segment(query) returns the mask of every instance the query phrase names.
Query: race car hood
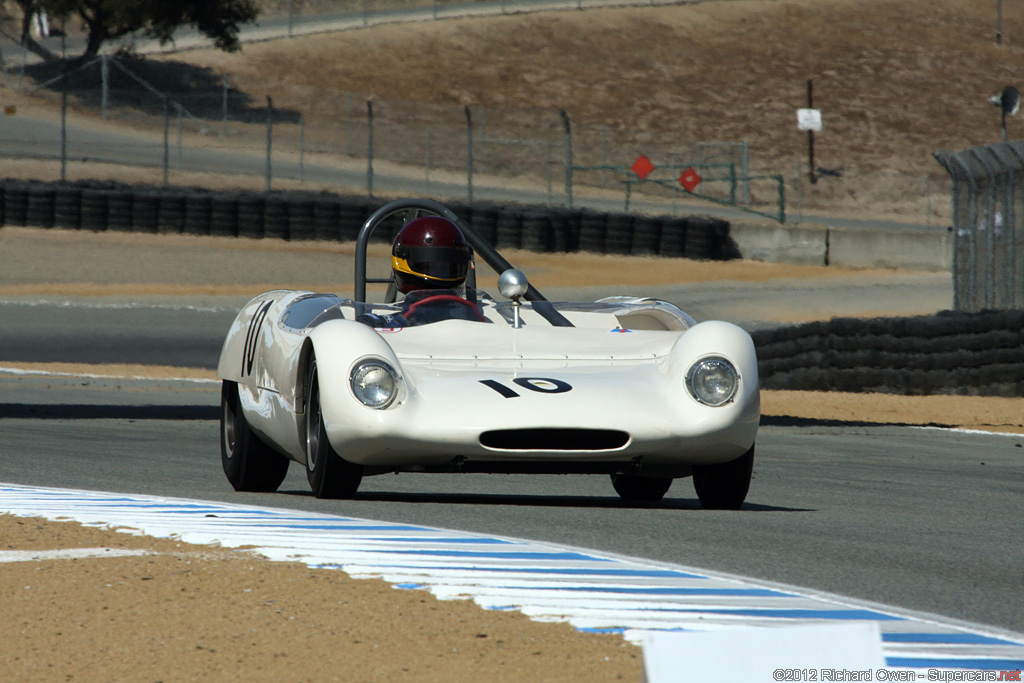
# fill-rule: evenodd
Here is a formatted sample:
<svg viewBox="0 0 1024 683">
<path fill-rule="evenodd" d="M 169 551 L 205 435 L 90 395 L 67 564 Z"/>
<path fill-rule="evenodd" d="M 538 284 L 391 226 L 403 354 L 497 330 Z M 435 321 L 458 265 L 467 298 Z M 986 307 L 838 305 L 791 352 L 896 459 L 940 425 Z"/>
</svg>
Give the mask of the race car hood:
<svg viewBox="0 0 1024 683">
<path fill-rule="evenodd" d="M 421 327 L 386 329 L 377 330 L 407 368 L 425 364 L 438 365 L 446 362 L 477 361 L 520 363 L 526 361 L 650 360 L 666 355 L 683 332 L 631 330 L 618 328 L 612 320 L 607 328 L 572 328 L 535 325 L 517 329 L 505 325 L 476 323 L 452 320 Z"/>
</svg>

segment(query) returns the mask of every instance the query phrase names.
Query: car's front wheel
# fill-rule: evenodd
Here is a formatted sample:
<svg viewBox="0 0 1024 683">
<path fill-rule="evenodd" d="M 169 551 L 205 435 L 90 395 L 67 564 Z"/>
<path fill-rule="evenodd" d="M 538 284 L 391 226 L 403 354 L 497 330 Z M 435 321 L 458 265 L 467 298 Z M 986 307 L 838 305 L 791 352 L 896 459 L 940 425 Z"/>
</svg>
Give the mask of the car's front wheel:
<svg viewBox="0 0 1024 683">
<path fill-rule="evenodd" d="M 753 444 L 746 453 L 733 461 L 712 465 L 693 466 L 693 481 L 698 498 L 705 509 L 739 509 L 745 500 L 751 479 L 755 449 Z"/>
<path fill-rule="evenodd" d="M 312 358 L 308 372 L 306 386 L 306 463 L 307 477 L 313 494 L 318 498 L 334 499 L 341 498 L 351 498 L 356 493 L 362 477 L 362 467 L 344 460 L 332 447 L 327 437 L 320 398 L 319 380 L 316 361 Z"/>
<path fill-rule="evenodd" d="M 224 380 L 222 387 L 220 428 L 222 464 L 226 476 L 236 491 L 265 492 L 275 492 L 286 476 L 290 460 L 271 449 L 253 432 L 246 419 L 240 405 L 237 383 Z"/>
<path fill-rule="evenodd" d="M 673 482 L 672 478 L 650 477 L 617 473 L 611 475 L 613 487 L 623 500 L 629 502 L 659 502 L 667 492 Z"/>
</svg>

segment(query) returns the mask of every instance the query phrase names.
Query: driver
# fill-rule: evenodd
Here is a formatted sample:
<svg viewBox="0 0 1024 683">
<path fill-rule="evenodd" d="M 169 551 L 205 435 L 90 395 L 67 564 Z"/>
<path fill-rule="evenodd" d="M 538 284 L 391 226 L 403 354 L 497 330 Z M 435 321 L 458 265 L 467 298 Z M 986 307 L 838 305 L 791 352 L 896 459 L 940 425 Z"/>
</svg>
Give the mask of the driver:
<svg viewBox="0 0 1024 683">
<path fill-rule="evenodd" d="M 423 216 L 410 221 L 397 233 L 392 250 L 392 269 L 395 286 L 404 297 L 401 303 L 402 312 L 391 314 L 366 313 L 356 319 L 374 327 L 401 327 L 453 319 L 485 321 L 477 305 L 463 297 L 465 282 L 473 261 L 472 252 L 458 226 L 448 219 L 437 216 Z"/>
</svg>

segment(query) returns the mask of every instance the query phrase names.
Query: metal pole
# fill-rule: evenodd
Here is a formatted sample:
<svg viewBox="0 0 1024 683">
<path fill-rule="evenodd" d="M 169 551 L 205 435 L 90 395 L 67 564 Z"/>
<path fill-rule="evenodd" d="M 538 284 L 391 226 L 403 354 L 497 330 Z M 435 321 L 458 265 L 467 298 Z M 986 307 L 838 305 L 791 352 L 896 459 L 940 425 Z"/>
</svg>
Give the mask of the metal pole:
<svg viewBox="0 0 1024 683">
<path fill-rule="evenodd" d="M 931 224 L 931 209 L 930 186 L 930 176 L 926 175 L 925 178 L 926 207 L 926 224 L 929 228 Z"/>
<path fill-rule="evenodd" d="M 299 147 L 300 145 L 299 154 L 299 176 L 300 182 L 304 182 L 304 150 L 305 146 L 304 139 L 304 135 L 305 125 L 304 116 L 300 115 Z"/>
<path fill-rule="evenodd" d="M 803 218 L 802 213 L 802 171 L 802 162 L 798 161 L 797 164 L 797 180 L 798 202 L 798 213 L 797 224 L 802 223 Z"/>
<path fill-rule="evenodd" d="M 547 195 L 546 200 L 549 205 L 552 203 L 553 197 L 553 177 L 552 173 L 553 165 L 553 151 L 550 139 L 547 143 Z"/>
<path fill-rule="evenodd" d="M 363 8 L 363 24 L 364 28 L 368 26 L 368 0 L 363 0 L 362 4 Z"/>
<path fill-rule="evenodd" d="M 431 156 L 430 158 L 431 151 L 430 128 L 427 127 L 425 135 L 425 181 L 427 194 L 430 190 L 430 178 Z"/>
<path fill-rule="evenodd" d="M 177 117 L 177 134 L 176 138 L 177 146 L 177 162 L 179 169 L 182 167 L 183 159 L 183 141 L 182 137 L 183 129 L 183 108 L 180 103 L 176 103 Z"/>
<path fill-rule="evenodd" d="M 749 160 L 749 143 L 745 138 L 742 142 L 742 170 L 744 179 L 743 184 L 743 197 L 744 205 L 749 207 L 751 202 L 750 195 L 750 190 L 749 179 L 750 175 Z"/>
<path fill-rule="evenodd" d="M 66 182 L 67 154 L 67 128 L 66 124 L 67 110 L 67 86 L 66 81 L 67 65 L 65 60 L 64 67 L 65 78 L 62 78 L 61 99 L 61 165 L 60 178 L 61 182 Z"/>
<path fill-rule="evenodd" d="M 353 128 L 354 106 L 352 93 L 348 90 L 347 95 L 348 126 L 347 155 L 353 155 L 353 138 L 354 132 Z"/>
<path fill-rule="evenodd" d="M 288 0 L 288 36 L 291 37 L 293 36 L 293 0 Z"/>
<path fill-rule="evenodd" d="M 565 169 L 565 190 L 567 199 L 567 203 L 570 208 L 573 206 L 573 197 L 572 193 L 573 187 L 573 159 L 571 123 L 566 111 L 564 109 L 559 111 L 565 127 L 565 154 L 566 158 Z"/>
<path fill-rule="evenodd" d="M 23 90 L 22 89 L 27 63 L 27 54 L 28 50 L 27 45 L 27 41 L 22 41 L 22 67 L 19 76 L 18 85 L 17 89 L 19 93 Z"/>
<path fill-rule="evenodd" d="M 374 148 L 373 131 L 373 111 L 372 100 L 367 100 L 368 137 L 367 150 L 367 185 L 369 197 L 373 198 L 373 182 L 374 178 L 373 165 Z"/>
<path fill-rule="evenodd" d="M 168 184 L 169 166 L 169 140 L 170 118 L 169 98 L 165 94 L 164 99 L 164 114 L 163 149 L 163 185 L 165 188 Z"/>
<path fill-rule="evenodd" d="M 601 144 L 602 156 L 602 166 L 608 167 L 607 146 L 607 125 L 602 124 L 601 129 L 602 140 Z M 603 183 L 607 188 L 609 172 L 607 168 L 602 171 L 602 177 Z"/>
<path fill-rule="evenodd" d="M 62 19 L 61 46 L 62 76 L 61 81 L 61 166 L 60 178 L 61 182 L 66 182 L 67 152 L 67 128 L 66 124 L 67 110 L 67 81 L 68 65 L 66 57 L 66 34 L 64 30 L 64 22 Z"/>
<path fill-rule="evenodd" d="M 227 137 L 228 105 L 229 93 L 228 75 L 224 73 L 222 81 L 222 136 Z"/>
<path fill-rule="evenodd" d="M 101 116 L 104 120 L 108 118 L 109 72 L 108 54 L 101 54 Z"/>
<path fill-rule="evenodd" d="M 1002 31 L 1002 0 L 997 0 L 997 13 L 996 36 L 996 41 L 997 45 L 1001 45 Z"/>
<path fill-rule="evenodd" d="M 465 105 L 464 110 L 467 123 L 467 188 L 468 200 L 471 204 L 473 200 L 473 131 L 471 111 L 469 106 Z"/>
<path fill-rule="evenodd" d="M 266 192 L 271 191 L 272 177 L 272 140 L 273 118 L 273 106 L 271 97 L 267 95 L 266 126 L 266 154 L 265 177 Z"/>
<path fill-rule="evenodd" d="M 814 130 L 808 130 L 809 173 L 809 179 L 812 184 L 816 184 L 817 178 L 815 170 L 814 155 Z M 808 109 L 813 109 L 813 79 L 808 79 L 807 84 Z"/>
</svg>

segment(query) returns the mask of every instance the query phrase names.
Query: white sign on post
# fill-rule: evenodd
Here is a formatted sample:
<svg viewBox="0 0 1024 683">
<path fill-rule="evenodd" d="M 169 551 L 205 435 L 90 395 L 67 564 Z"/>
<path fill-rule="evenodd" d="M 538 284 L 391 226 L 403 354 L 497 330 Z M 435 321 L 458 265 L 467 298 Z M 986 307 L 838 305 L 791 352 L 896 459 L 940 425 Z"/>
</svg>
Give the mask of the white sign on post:
<svg viewBox="0 0 1024 683">
<path fill-rule="evenodd" d="M 798 130 L 822 131 L 822 121 L 821 110 L 817 109 L 801 108 L 797 110 Z"/>
</svg>

